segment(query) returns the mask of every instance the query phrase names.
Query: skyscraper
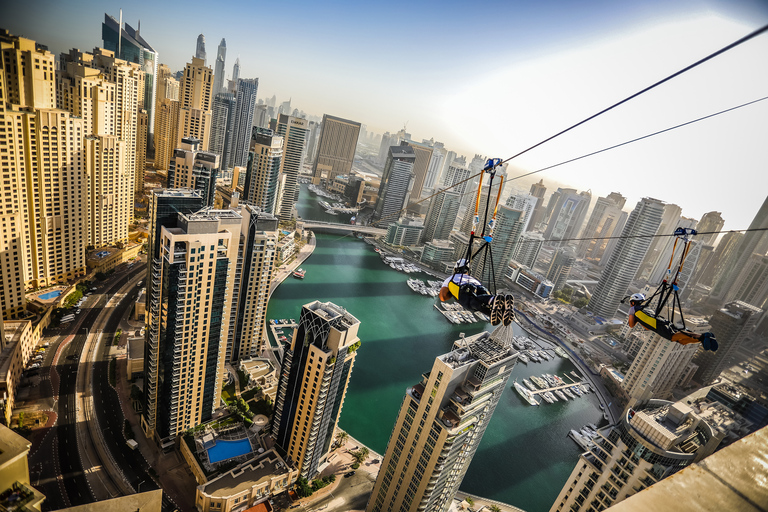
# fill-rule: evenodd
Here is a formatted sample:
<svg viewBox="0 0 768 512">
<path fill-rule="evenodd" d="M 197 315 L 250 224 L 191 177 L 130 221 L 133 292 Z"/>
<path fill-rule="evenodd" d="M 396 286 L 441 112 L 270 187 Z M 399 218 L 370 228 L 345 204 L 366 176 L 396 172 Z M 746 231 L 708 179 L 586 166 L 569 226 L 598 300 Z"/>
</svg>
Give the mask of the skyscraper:
<svg viewBox="0 0 768 512">
<path fill-rule="evenodd" d="M 617 310 L 621 299 L 625 296 L 629 286 L 644 258 L 651 240 L 650 236 L 655 234 L 660 224 L 664 209 L 664 205 L 661 201 L 650 198 L 642 198 L 630 215 L 622 232 L 622 237 L 636 236 L 640 238 L 624 238 L 620 239 L 611 253 L 608 263 L 603 271 L 587 308 L 596 315 L 609 319 L 613 317 Z"/>
<path fill-rule="evenodd" d="M 760 308 L 740 301 L 734 301 L 717 310 L 710 319 L 711 330 L 716 336 L 719 346 L 716 352 L 699 351 L 693 361 L 698 367 L 693 379 L 703 385 L 711 384 L 720 374 L 727 365 L 734 364 L 732 358 L 745 338 L 750 334 L 763 312 Z"/>
<path fill-rule="evenodd" d="M 203 34 L 200 34 L 197 39 L 196 47 L 195 58 L 202 60 L 204 66 L 206 63 L 205 38 Z"/>
<path fill-rule="evenodd" d="M 231 157 L 231 167 L 238 166 L 243 167 L 247 164 L 252 128 L 253 113 L 258 89 L 258 79 L 237 79 L 237 90 L 230 151 Z"/>
<path fill-rule="evenodd" d="M 217 179 L 220 172 L 220 157 L 216 154 L 200 150 L 200 141 L 191 137 L 182 139 L 180 147 L 176 149 L 168 170 L 168 188 L 187 188 L 196 190 L 202 195 L 204 206 L 213 206 Z"/>
<path fill-rule="evenodd" d="M 522 220 L 523 224 L 523 232 L 528 231 L 528 227 L 537 203 L 539 199 L 532 195 L 518 192 L 509 196 L 506 201 L 506 205 L 512 208 L 523 212 Z"/>
<path fill-rule="evenodd" d="M 254 127 L 252 132 L 249 155 L 243 192 L 243 200 L 248 203 L 259 207 L 263 212 L 275 215 L 277 208 L 279 178 L 283 152 L 283 138 L 274 134 L 272 130 Z"/>
<path fill-rule="evenodd" d="M 411 202 L 418 201 L 421 197 L 427 173 L 433 152 L 433 148 L 427 144 L 423 143 L 419 143 L 411 140 L 401 140 L 401 146 L 408 146 L 412 148 L 414 153 L 415 159 L 413 167 L 413 184 L 410 196 Z"/>
<path fill-rule="evenodd" d="M 217 56 L 214 68 L 214 79 L 212 93 L 214 97 L 218 94 L 224 92 L 225 67 L 226 51 L 226 42 L 223 37 L 217 49 Z"/>
<path fill-rule="evenodd" d="M 277 134 L 283 138 L 283 153 L 281 163 L 281 172 L 285 178 L 285 182 L 282 194 L 282 199 L 279 209 L 278 216 L 281 221 L 290 221 L 293 215 L 293 207 L 297 199 L 298 193 L 297 179 L 302 165 L 308 131 L 308 123 L 306 119 L 298 118 L 281 113 L 277 121 Z"/>
<path fill-rule="evenodd" d="M 546 193 L 546 188 L 543 183 L 543 178 L 539 182 L 532 185 L 530 191 L 531 195 L 537 198 L 537 202 L 530 220 L 528 224 L 528 230 L 534 230 L 539 222 L 541 222 L 541 218 L 545 212 L 544 201 L 544 197 Z"/>
<path fill-rule="evenodd" d="M 553 291 L 561 290 L 565 285 L 576 258 L 573 248 L 568 245 L 557 250 L 554 254 L 547 273 L 546 278 L 554 283 Z"/>
<path fill-rule="evenodd" d="M 601 258 L 609 241 L 607 237 L 613 236 L 619 221 L 626 199 L 618 193 L 613 192 L 606 197 L 599 197 L 596 202 L 588 221 L 580 236 L 581 240 L 578 244 L 576 254 L 581 258 L 597 261 Z"/>
<path fill-rule="evenodd" d="M 378 512 L 386 510 L 415 510 L 447 511 L 462 481 L 504 390 L 516 361 L 516 354 L 503 339 L 497 339 L 498 330 L 492 334 L 485 332 L 455 342 L 452 351 L 437 357 L 430 371 L 422 375 L 421 381 L 407 389 L 383 459 L 380 470 L 365 512 Z"/>
<path fill-rule="evenodd" d="M 446 155 L 446 151 L 442 142 L 437 142 L 433 140 L 425 141 L 422 141 L 433 149 L 424 182 L 423 191 L 430 194 L 435 190 L 438 183 L 440 183 L 441 176 L 445 162 Z"/>
<path fill-rule="evenodd" d="M 212 97 L 211 92 L 213 75 L 210 67 L 205 67 L 204 59 L 194 58 L 186 65 L 180 88 L 180 107 L 176 147 L 180 144 L 182 138 L 193 137 L 199 140 L 203 151 L 207 151 L 210 135 Z"/>
<path fill-rule="evenodd" d="M 542 234 L 537 232 L 526 232 L 521 235 L 512 255 L 512 259 L 525 266 L 532 269 L 534 266 L 539 254 L 544 239 Z"/>
<path fill-rule="evenodd" d="M 402 146 L 390 146 L 389 153 L 383 172 L 379 193 L 375 207 L 373 219 L 377 221 L 382 221 L 385 225 L 398 219 L 400 210 L 405 207 L 410 193 L 413 176 L 413 168 L 416 156 L 412 147 Z"/>
<path fill-rule="evenodd" d="M 180 111 L 180 101 L 167 98 L 165 98 L 157 102 L 156 111 L 155 136 L 155 157 L 154 168 L 160 170 L 167 170 L 178 140 L 179 121 Z"/>
<path fill-rule="evenodd" d="M 214 96 L 213 104 L 211 130 L 209 146 L 210 151 L 221 156 L 221 169 L 232 169 L 230 154 L 235 114 L 235 107 L 236 103 L 235 96 L 230 93 L 219 93 Z"/>
<path fill-rule="evenodd" d="M 320 179 L 327 177 L 331 179 L 338 175 L 348 175 L 351 171 L 361 126 L 361 123 L 329 115 L 324 113 L 320 132 L 317 157 L 314 162 L 313 171 L 314 182 L 319 183 Z"/>
<path fill-rule="evenodd" d="M 558 188 L 557 202 L 552 207 L 544 237 L 549 240 L 555 240 L 575 238 L 580 233 L 591 199 L 591 194 L 589 191 L 577 193 L 575 189 L 564 189 Z"/>
<path fill-rule="evenodd" d="M 278 222 L 275 216 L 261 211 L 256 207 L 247 205 L 240 209 L 243 221 L 240 233 L 239 263 L 233 295 L 237 305 L 233 310 L 231 327 L 234 332 L 227 350 L 231 352 L 228 358 L 230 362 L 245 358 L 257 356 L 263 352 L 267 341 L 266 324 L 266 316 L 271 280 L 273 275 L 276 252 Z"/>
<path fill-rule="evenodd" d="M 0 174 L 8 191 L 0 197 L 0 272 L 0 312 L 5 319 L 22 316 L 26 307 L 25 288 L 44 287 L 85 275 L 85 249 L 88 237 L 88 177 L 81 157 L 85 132 L 84 120 L 56 108 L 55 70 L 56 66 L 53 54 L 36 45 L 34 41 L 0 31 L 0 71 L 3 95 L 0 105 L 0 120 L 5 127 Z"/>
<path fill-rule="evenodd" d="M 669 236 L 664 239 L 662 243 L 657 244 L 658 257 L 656 263 L 648 276 L 648 283 L 655 284 L 661 283 L 665 276 L 670 275 L 666 273 L 668 268 L 673 272 L 679 262 L 679 259 L 682 252 L 682 244 L 678 242 L 675 250 L 675 243 L 676 237 Z M 701 247 L 697 237 L 692 237 L 690 246 L 683 270 L 685 277 L 681 275 L 679 280 L 681 290 L 687 283 L 691 272 L 695 267 Z M 676 223 L 677 227 L 686 228 L 694 228 L 698 222 L 697 220 L 684 217 L 680 217 Z M 673 265 L 670 268 L 670 259 Z"/>
<path fill-rule="evenodd" d="M 523 217 L 523 212 L 505 205 L 499 205 L 496 222 L 493 232 L 493 240 L 490 246 L 490 257 L 483 257 L 481 252 L 473 259 L 471 264 L 472 274 L 485 283 L 500 283 L 509 262 L 512 258 L 514 249 L 521 234 L 524 222 Z M 484 243 L 477 239 L 475 244 Z"/>
<path fill-rule="evenodd" d="M 240 65 L 239 56 L 238 56 L 233 66 L 233 71 L 232 78 L 230 82 L 236 89 L 240 75 Z M 233 92 L 237 92 L 235 91 L 230 91 Z"/>
<path fill-rule="evenodd" d="M 133 181 L 121 163 L 125 161 L 126 143 L 115 136 L 111 135 L 89 135 L 84 138 L 84 150 L 86 169 L 90 181 L 88 245 L 98 248 L 118 242 L 124 243 L 128 241 L 128 223 L 132 217 L 134 188 Z"/>
<path fill-rule="evenodd" d="M 287 458 L 294 462 L 301 476 L 309 479 L 317 474 L 319 466 L 327 456 L 340 415 L 356 354 L 360 342 L 357 335 L 360 322 L 344 309 L 334 304 L 316 301 L 304 305 L 301 311 L 299 323 L 289 344 L 284 347 L 285 352 L 278 385 L 272 429 L 276 444 L 284 450 Z"/>
<path fill-rule="evenodd" d="M 724 224 L 724 220 L 721 215 L 721 212 L 712 211 L 704 214 L 696 227 L 697 232 L 701 233 L 712 232 L 716 232 L 721 230 Z M 703 234 L 697 235 L 697 240 L 698 240 L 705 245 L 712 245 L 713 247 L 718 235 L 715 233 L 705 235 Z"/>
<path fill-rule="evenodd" d="M 764 230 L 768 227 L 768 196 L 749 226 L 749 232 L 745 233 L 740 242 L 725 263 L 723 271 L 714 284 L 710 299 L 715 303 L 722 303 L 729 294 L 730 289 L 736 280 L 737 276 L 745 267 L 746 263 L 753 253 L 764 255 L 768 252 L 768 230 Z"/>
<path fill-rule="evenodd" d="M 624 412 L 617 425 L 600 430 L 589 449 L 581 455 L 575 467 L 549 512 L 558 512 L 574 510 L 603 510 L 650 486 L 713 453 L 726 433 L 712 426 L 682 401 L 674 403 L 656 399 L 647 403 L 632 404 Z"/>
<path fill-rule="evenodd" d="M 461 202 L 461 196 L 458 192 L 450 191 L 445 191 L 432 198 L 426 217 L 424 225 L 424 232 L 422 240 L 424 243 L 434 240 L 447 240 L 453 228 L 457 218 Z"/>
<path fill-rule="evenodd" d="M 652 269 L 663 259 L 663 251 L 668 241 L 668 237 L 664 236 L 658 236 L 651 239 L 650 244 L 645 256 L 642 264 L 637 273 L 637 278 L 648 278 Z M 656 234 L 659 235 L 671 235 L 677 228 L 681 218 L 682 209 L 678 205 L 672 204 L 665 204 L 662 219 Z"/>
<path fill-rule="evenodd" d="M 738 300 L 755 306 L 764 310 L 768 299 L 768 255 L 761 255 L 753 252 L 747 260 L 743 269 L 738 274 L 725 299 L 731 301 Z"/>
<path fill-rule="evenodd" d="M 444 188 L 450 188 L 451 192 L 456 192 L 463 195 L 469 190 L 471 183 L 467 181 L 471 173 L 464 163 L 463 156 L 462 159 L 457 159 L 448 165 L 442 183 Z"/>
<path fill-rule="evenodd" d="M 155 107 L 158 100 L 157 95 L 159 54 L 140 35 L 139 30 L 135 30 L 126 22 L 121 30 L 118 21 L 105 13 L 105 20 L 102 26 L 102 36 L 104 48 L 114 53 L 115 57 L 139 65 L 145 75 L 143 97 L 140 103 L 147 112 L 148 119 L 147 126 L 147 149 L 151 150 L 154 146 Z M 118 33 L 120 33 L 120 39 L 118 42 Z"/>
</svg>

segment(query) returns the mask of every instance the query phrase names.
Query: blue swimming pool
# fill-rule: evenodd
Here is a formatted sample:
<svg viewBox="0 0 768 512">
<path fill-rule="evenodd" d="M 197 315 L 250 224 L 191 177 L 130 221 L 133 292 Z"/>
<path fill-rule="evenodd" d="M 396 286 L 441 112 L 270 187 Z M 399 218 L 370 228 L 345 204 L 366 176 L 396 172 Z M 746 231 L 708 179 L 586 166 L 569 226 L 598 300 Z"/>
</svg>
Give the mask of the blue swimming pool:
<svg viewBox="0 0 768 512">
<path fill-rule="evenodd" d="M 53 299 L 61 295 L 62 291 L 60 290 L 54 290 L 54 291 L 43 293 L 45 294 L 40 294 L 38 297 L 43 300 L 48 300 Z"/>
<path fill-rule="evenodd" d="M 209 461 L 212 463 L 218 462 L 249 453 L 252 451 L 250 443 L 247 439 L 240 439 L 242 440 L 233 441 L 217 440 L 215 445 L 207 450 L 208 452 Z"/>
</svg>

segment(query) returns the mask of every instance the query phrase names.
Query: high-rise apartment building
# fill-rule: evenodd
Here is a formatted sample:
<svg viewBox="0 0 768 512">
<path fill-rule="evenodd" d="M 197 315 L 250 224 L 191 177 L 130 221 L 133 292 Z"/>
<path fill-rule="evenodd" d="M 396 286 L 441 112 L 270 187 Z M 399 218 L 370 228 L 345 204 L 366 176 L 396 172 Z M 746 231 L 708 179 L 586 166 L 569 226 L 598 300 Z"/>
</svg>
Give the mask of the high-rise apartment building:
<svg viewBox="0 0 768 512">
<path fill-rule="evenodd" d="M 768 255 L 761 255 L 753 252 L 747 260 L 744 267 L 736 277 L 735 281 L 726 296 L 726 300 L 731 301 L 738 300 L 755 306 L 762 309 L 766 309 L 766 302 L 768 299 Z"/>
<path fill-rule="evenodd" d="M 167 170 L 171 161 L 178 137 L 180 109 L 180 101 L 166 98 L 158 101 L 156 108 L 155 139 L 155 157 L 154 168 L 160 170 Z"/>
<path fill-rule="evenodd" d="M 237 90 L 232 128 L 232 136 L 230 140 L 230 149 L 231 167 L 237 166 L 242 167 L 247 165 L 252 128 L 253 113 L 258 89 L 258 79 L 238 79 L 237 84 Z"/>
<path fill-rule="evenodd" d="M 667 399 L 672 396 L 672 389 L 676 386 L 695 354 L 700 348 L 699 344 L 692 344 L 684 345 L 667 340 L 654 333 L 646 333 L 634 359 L 621 384 L 628 397 L 643 400 L 652 398 Z M 704 333 L 711 329 L 708 323 L 701 319 L 688 317 L 686 321 L 686 327 L 690 330 L 697 333 Z"/>
<path fill-rule="evenodd" d="M 275 412 L 272 424 L 272 431 L 276 444 L 284 450 L 287 458 L 295 464 L 301 476 L 309 479 L 316 475 L 319 467 L 327 456 L 340 415 L 356 354 L 360 342 L 357 336 L 360 322 L 344 309 L 334 304 L 316 301 L 303 305 L 298 326 L 295 330 L 289 345 L 284 346 L 285 351 L 275 403 Z"/>
<path fill-rule="evenodd" d="M 714 246 L 718 236 L 716 232 L 720 231 L 724 225 L 724 220 L 721 215 L 721 212 L 712 211 L 704 214 L 696 226 L 697 232 L 701 234 L 697 235 L 697 240 L 706 245 Z M 704 233 L 711 233 L 709 234 L 703 234 Z"/>
<path fill-rule="evenodd" d="M 357 143 L 360 132 L 361 123 L 329 115 L 324 113 L 320 132 L 317 156 L 314 162 L 313 171 L 314 182 L 319 183 L 319 179 L 326 178 L 332 179 L 338 175 L 348 175 L 351 171 L 355 155 Z"/>
<path fill-rule="evenodd" d="M 620 240 L 618 237 L 623 231 L 629 216 L 627 212 L 622 210 L 619 217 L 613 232 L 612 237 L 605 246 L 603 253 L 599 260 L 598 265 L 601 267 L 605 267 L 610 259 L 610 257 Z"/>
<path fill-rule="evenodd" d="M 228 345 L 228 361 L 232 362 L 240 359 L 258 356 L 264 351 L 267 342 L 266 317 L 270 286 L 275 264 L 278 222 L 274 215 L 262 212 L 257 207 L 246 205 L 239 210 L 243 219 L 239 243 L 238 268 L 232 297 L 237 299 L 236 307 L 232 308 L 232 320 L 229 325 L 233 335 Z"/>
<path fill-rule="evenodd" d="M 506 182 L 506 172 L 502 169 L 498 169 L 490 193 L 491 183 L 488 176 L 483 176 L 483 181 L 479 197 L 479 201 L 477 210 L 479 223 L 477 227 L 477 236 L 481 233 L 483 229 L 482 223 L 486 220 L 485 217 L 486 208 L 490 194 L 490 204 L 487 221 L 489 222 L 493 215 L 493 207 L 496 203 L 496 198 L 501 196 L 503 192 L 502 176 Z M 477 184 L 467 182 L 467 193 L 464 194 L 462 203 L 465 205 L 465 209 L 460 227 L 461 232 L 468 234 L 472 231 L 475 213 Z M 475 165 L 471 165 L 468 172 L 472 173 Z M 480 156 L 481 155 L 476 155 L 476 159 Z"/>
<path fill-rule="evenodd" d="M 437 142 L 432 139 L 428 141 L 424 139 L 423 143 L 428 144 L 433 150 L 427 170 L 424 182 L 423 191 L 425 195 L 433 193 L 438 183 L 440 183 L 443 170 L 446 158 L 446 151 L 442 142 Z"/>
<path fill-rule="evenodd" d="M 200 140 L 191 137 L 182 139 L 180 146 L 175 151 L 168 170 L 168 188 L 187 188 L 199 191 L 205 206 L 213 206 L 216 189 L 216 183 L 220 170 L 220 156 L 213 153 L 200 150 Z"/>
<path fill-rule="evenodd" d="M 212 93 L 214 97 L 218 94 L 224 92 L 225 67 L 226 51 L 226 42 L 223 37 L 217 49 L 217 55 L 214 67 L 214 79 Z"/>
<path fill-rule="evenodd" d="M 424 225 L 424 232 L 422 240 L 424 243 L 434 240 L 447 240 L 453 228 L 460 209 L 461 201 L 461 196 L 458 192 L 450 191 L 445 191 L 432 198 L 426 217 Z"/>
<path fill-rule="evenodd" d="M 231 146 L 235 115 L 236 100 L 234 95 L 230 93 L 219 93 L 214 96 L 212 114 L 211 133 L 209 145 L 209 151 L 218 155 L 221 157 L 221 169 L 232 169 Z"/>
<path fill-rule="evenodd" d="M 588 191 L 577 193 L 576 189 L 566 189 L 558 188 L 556 193 L 557 201 L 552 207 L 544 237 L 549 240 L 557 240 L 574 238 L 580 233 L 591 199 L 591 193 Z"/>
<path fill-rule="evenodd" d="M 413 184 L 410 196 L 412 202 L 418 201 L 422 195 L 424 184 L 433 152 L 433 148 L 427 144 L 423 143 L 419 143 L 411 140 L 402 140 L 400 144 L 402 146 L 412 147 L 415 158 L 413 169 Z"/>
<path fill-rule="evenodd" d="M 523 224 L 523 232 L 529 231 L 528 226 L 538 201 L 538 198 L 530 194 L 517 192 L 509 196 L 506 201 L 506 205 L 516 210 L 523 212 L 522 220 Z"/>
<path fill-rule="evenodd" d="M 289 221 L 293 216 L 293 208 L 298 196 L 299 189 L 297 183 L 298 176 L 302 165 L 308 132 L 308 123 L 306 119 L 298 118 L 281 113 L 277 121 L 277 134 L 283 138 L 283 154 L 281 164 L 281 171 L 285 179 L 278 215 L 281 221 Z"/>
<path fill-rule="evenodd" d="M 723 262 L 722 271 L 714 283 L 710 299 L 715 304 L 724 302 L 729 295 L 730 289 L 737 280 L 738 274 L 744 270 L 747 262 L 753 254 L 765 255 L 768 251 L 768 196 L 749 225 L 749 231 L 745 233 L 731 255 Z"/>
<path fill-rule="evenodd" d="M 230 82 L 235 90 L 229 92 L 236 92 L 236 88 L 240 77 L 240 71 L 241 67 L 240 65 L 239 56 L 238 56 L 233 66 L 232 78 Z"/>
<path fill-rule="evenodd" d="M 733 364 L 732 358 L 742 343 L 754 328 L 763 313 L 762 309 L 740 301 L 734 301 L 717 310 L 710 319 L 711 330 L 716 336 L 719 346 L 716 352 L 699 351 L 693 361 L 698 367 L 693 379 L 703 385 L 711 384 L 720 374 L 727 365 Z"/>
<path fill-rule="evenodd" d="M 512 255 L 512 259 L 525 266 L 532 269 L 538 257 L 544 239 L 542 234 L 537 232 L 525 232 L 520 237 Z"/>
<path fill-rule="evenodd" d="M 165 99 L 169 99 L 177 101 L 179 100 L 180 82 L 176 79 L 168 66 L 164 64 L 160 64 L 158 68 L 156 102 L 158 103 Z"/>
<path fill-rule="evenodd" d="M 651 271 L 663 257 L 663 252 L 670 237 L 664 236 L 657 236 L 652 239 L 642 264 L 637 273 L 637 278 L 648 278 Z M 681 219 L 682 208 L 674 204 L 665 204 L 661 223 L 657 231 L 656 235 L 671 235 L 676 229 Z"/>
<path fill-rule="evenodd" d="M 283 154 L 283 138 L 274 134 L 272 130 L 254 127 L 252 132 L 249 155 L 243 192 L 243 201 L 259 207 L 263 212 L 275 215 L 278 204 L 278 194 L 280 171 Z"/>
<path fill-rule="evenodd" d="M 447 511 L 462 481 L 504 390 L 516 361 L 516 354 L 504 340 L 496 337 L 497 330 L 494 334 L 482 333 L 456 341 L 451 352 L 437 357 L 430 371 L 422 375 L 421 381 L 408 388 L 396 420 L 366 512 L 427 510 L 432 511 Z"/>
<path fill-rule="evenodd" d="M 402 146 L 391 146 L 384 169 L 379 192 L 374 212 L 373 219 L 387 224 L 397 220 L 400 216 L 399 212 L 407 205 L 413 178 L 413 168 L 416 156 L 412 147 Z"/>
<path fill-rule="evenodd" d="M 604 510 L 713 453 L 726 433 L 711 425 L 683 402 L 672 403 L 662 400 L 653 400 L 643 404 L 631 402 L 617 425 L 600 430 L 589 450 L 583 453 L 549 512 L 562 512 L 594 510 Z"/>
<path fill-rule="evenodd" d="M 160 227 L 159 255 L 150 262 L 151 295 L 147 295 L 147 338 L 145 350 L 145 402 L 141 422 L 145 435 L 156 440 L 163 449 L 171 449 L 177 436 L 185 431 L 211 419 L 214 409 L 219 406 L 225 369 L 228 334 L 242 218 L 234 211 L 205 209 L 191 214 L 178 214 L 175 228 Z"/>
<path fill-rule="evenodd" d="M 213 74 L 211 68 L 205 66 L 204 59 L 196 58 L 186 65 L 181 83 L 178 128 L 177 134 L 176 147 L 180 144 L 182 138 L 193 137 L 201 141 L 201 150 L 208 151 L 212 113 L 211 109 L 213 96 L 211 95 Z"/>
<path fill-rule="evenodd" d="M 662 243 L 657 244 L 658 257 L 656 259 L 656 264 L 652 267 L 647 279 L 649 283 L 654 284 L 660 283 L 666 275 L 672 275 L 667 273 L 668 267 L 672 273 L 679 262 L 679 258 L 683 249 L 680 242 L 675 249 L 675 243 L 676 237 L 670 236 L 664 239 Z M 701 247 L 696 237 L 692 237 L 690 245 L 683 269 L 685 276 L 681 275 L 679 281 L 683 285 L 687 284 L 691 273 L 695 267 Z M 694 219 L 687 218 L 681 216 L 676 223 L 679 228 L 694 228 L 698 221 Z M 673 265 L 670 268 L 670 259 Z"/>
<path fill-rule="evenodd" d="M 405 246 L 409 247 L 421 245 L 424 228 L 423 222 L 419 219 L 411 217 L 401 217 L 399 220 L 389 223 L 384 239 L 386 243 L 395 246 Z"/>
<path fill-rule="evenodd" d="M 651 240 L 650 236 L 656 233 L 660 224 L 664 210 L 664 205 L 661 201 L 650 198 L 642 198 L 630 215 L 622 232 L 622 237 L 611 252 L 608 263 L 602 273 L 588 306 L 588 310 L 601 317 L 608 319 L 612 318 L 616 312 L 621 300 L 626 294 L 628 288 L 644 258 Z M 633 236 L 637 238 L 628 238 Z"/>
<path fill-rule="evenodd" d="M 580 236 L 583 240 L 578 243 L 576 253 L 580 258 L 598 261 L 602 256 L 609 241 L 607 238 L 613 236 L 622 212 L 626 199 L 618 193 L 613 192 L 606 197 L 598 198 L 585 227 Z"/>
<path fill-rule="evenodd" d="M 205 65 L 206 57 L 205 42 L 205 38 L 203 34 L 199 34 L 197 39 L 196 46 L 195 58 L 199 59 L 203 61 L 203 65 Z"/>
<path fill-rule="evenodd" d="M 133 181 L 122 164 L 125 159 L 124 154 L 127 149 L 125 142 L 112 135 L 89 135 L 84 138 L 84 151 L 86 169 L 89 179 L 89 186 L 88 223 L 89 229 L 88 244 L 97 248 L 118 242 L 128 242 L 128 223 L 132 217 L 134 192 Z"/>
<path fill-rule="evenodd" d="M 568 245 L 557 250 L 553 256 L 547 273 L 546 278 L 554 284 L 553 291 L 561 290 L 565 285 L 573 265 L 576 259 L 575 251 Z"/>
<path fill-rule="evenodd" d="M 470 171 L 464 164 L 465 160 L 456 159 L 448 166 L 442 181 L 442 186 L 445 188 L 450 188 L 450 191 L 464 195 L 470 187 L 471 183 L 466 181 L 470 176 Z"/>
<path fill-rule="evenodd" d="M 148 113 L 146 109 L 140 109 L 138 113 L 137 120 L 136 157 L 136 166 L 134 180 L 134 192 L 139 193 L 143 192 L 144 188 L 144 182 L 146 167 L 146 157 L 148 149 L 148 135 L 150 127 Z"/>
<path fill-rule="evenodd" d="M 86 134 L 84 120 L 56 107 L 55 60 L 54 55 L 32 41 L 1 31 L 0 36 L 0 131 L 3 135 L 3 158 L 0 162 L 0 173 L 5 191 L 0 198 L 0 303 L 0 309 L 4 318 L 21 316 L 26 308 L 25 289 L 49 286 L 85 275 L 85 248 L 88 244 L 88 178 L 83 160 L 83 140 Z"/>
<path fill-rule="evenodd" d="M 543 183 L 543 178 L 539 182 L 532 185 L 530 190 L 530 194 L 538 199 L 531 218 L 528 224 L 528 229 L 532 230 L 536 229 L 538 223 L 541 222 L 541 219 L 545 211 L 544 198 L 547 190 Z"/>
<path fill-rule="evenodd" d="M 500 204 L 496 218 L 496 224 L 492 234 L 494 239 L 490 245 L 490 254 L 486 258 L 481 251 L 473 260 L 471 264 L 472 274 L 485 283 L 500 283 L 502 279 L 507 266 L 512 257 L 516 245 L 522 232 L 524 221 L 522 211 Z M 477 238 L 476 245 L 484 242 Z M 487 236 L 491 231 L 486 231 Z"/>
<path fill-rule="evenodd" d="M 140 34 L 139 30 L 135 30 L 126 22 L 121 29 L 119 21 L 105 13 L 105 20 L 102 26 L 102 36 L 104 48 L 112 52 L 118 58 L 138 65 L 145 75 L 144 80 L 144 93 L 143 100 L 139 102 L 146 111 L 147 119 L 146 149 L 154 148 L 155 107 L 157 100 L 157 87 L 159 54 L 146 41 Z M 139 156 L 137 147 L 137 159 Z"/>
</svg>

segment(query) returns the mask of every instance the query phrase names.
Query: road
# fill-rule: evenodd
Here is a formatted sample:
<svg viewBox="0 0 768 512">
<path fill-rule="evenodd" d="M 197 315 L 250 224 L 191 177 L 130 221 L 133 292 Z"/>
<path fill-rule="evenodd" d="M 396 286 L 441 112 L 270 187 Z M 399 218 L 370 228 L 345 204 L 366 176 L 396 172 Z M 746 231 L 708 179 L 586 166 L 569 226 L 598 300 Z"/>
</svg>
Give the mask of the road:
<svg viewBox="0 0 768 512">
<path fill-rule="evenodd" d="M 123 433 L 123 415 L 118 394 L 108 383 L 109 345 L 120 321 L 130 308 L 138 293 L 136 282 L 144 278 L 146 266 L 138 265 L 119 274 L 105 284 L 103 293 L 90 298 L 83 309 L 83 316 L 70 328 L 77 329 L 78 334 L 54 334 L 46 361 L 51 367 L 50 380 L 53 409 L 58 415 L 57 424 L 45 438 L 38 449 L 30 457 L 30 470 L 37 475 L 35 485 L 48 497 L 43 506 L 44 510 L 53 510 L 89 503 L 96 500 L 85 473 L 97 475 L 104 483 L 104 488 L 123 489 L 146 491 L 159 488 L 149 473 L 150 467 L 138 451 L 133 451 L 126 445 Z M 89 383 L 92 390 L 98 429 L 88 429 L 86 423 L 78 421 L 77 383 L 80 370 L 93 373 Z M 102 442 L 118 473 L 113 479 L 97 451 L 88 448 Z M 80 362 L 86 342 L 95 343 L 101 339 L 93 366 Z M 112 307 L 104 309 L 114 293 L 130 281 L 131 285 L 124 296 L 114 298 Z M 164 493 L 163 510 L 175 510 L 175 506 Z M 100 439 L 88 439 L 89 443 L 83 441 L 84 436 L 90 436 L 94 430 L 103 433 Z M 88 329 L 101 324 L 100 332 L 86 332 L 86 325 Z M 84 396 L 90 395 L 91 390 L 85 389 Z M 82 455 L 85 450 L 85 464 Z M 115 495 L 123 493 L 111 491 Z"/>
</svg>

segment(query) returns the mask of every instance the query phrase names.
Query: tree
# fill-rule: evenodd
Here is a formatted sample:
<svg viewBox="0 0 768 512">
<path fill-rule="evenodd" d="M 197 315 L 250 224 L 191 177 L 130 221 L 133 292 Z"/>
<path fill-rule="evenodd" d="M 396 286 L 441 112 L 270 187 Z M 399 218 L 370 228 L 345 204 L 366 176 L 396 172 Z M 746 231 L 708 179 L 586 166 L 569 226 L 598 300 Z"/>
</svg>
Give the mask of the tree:
<svg viewBox="0 0 768 512">
<path fill-rule="evenodd" d="M 340 446 L 344 446 L 349 438 L 349 434 L 347 432 L 343 431 L 340 430 L 336 435 L 337 441 L 338 441 Z"/>
<path fill-rule="evenodd" d="M 589 299 L 585 297 L 581 297 L 572 303 L 575 307 L 580 309 L 584 307 L 589 303 Z"/>
<path fill-rule="evenodd" d="M 353 452 L 351 452 L 351 454 L 356 461 L 358 463 L 362 464 L 368 457 L 370 452 L 369 451 L 367 447 L 362 447 L 359 451 Z"/>
<path fill-rule="evenodd" d="M 498 506 L 494 504 L 489 507 L 491 512 L 501 512 L 501 508 Z"/>
</svg>

